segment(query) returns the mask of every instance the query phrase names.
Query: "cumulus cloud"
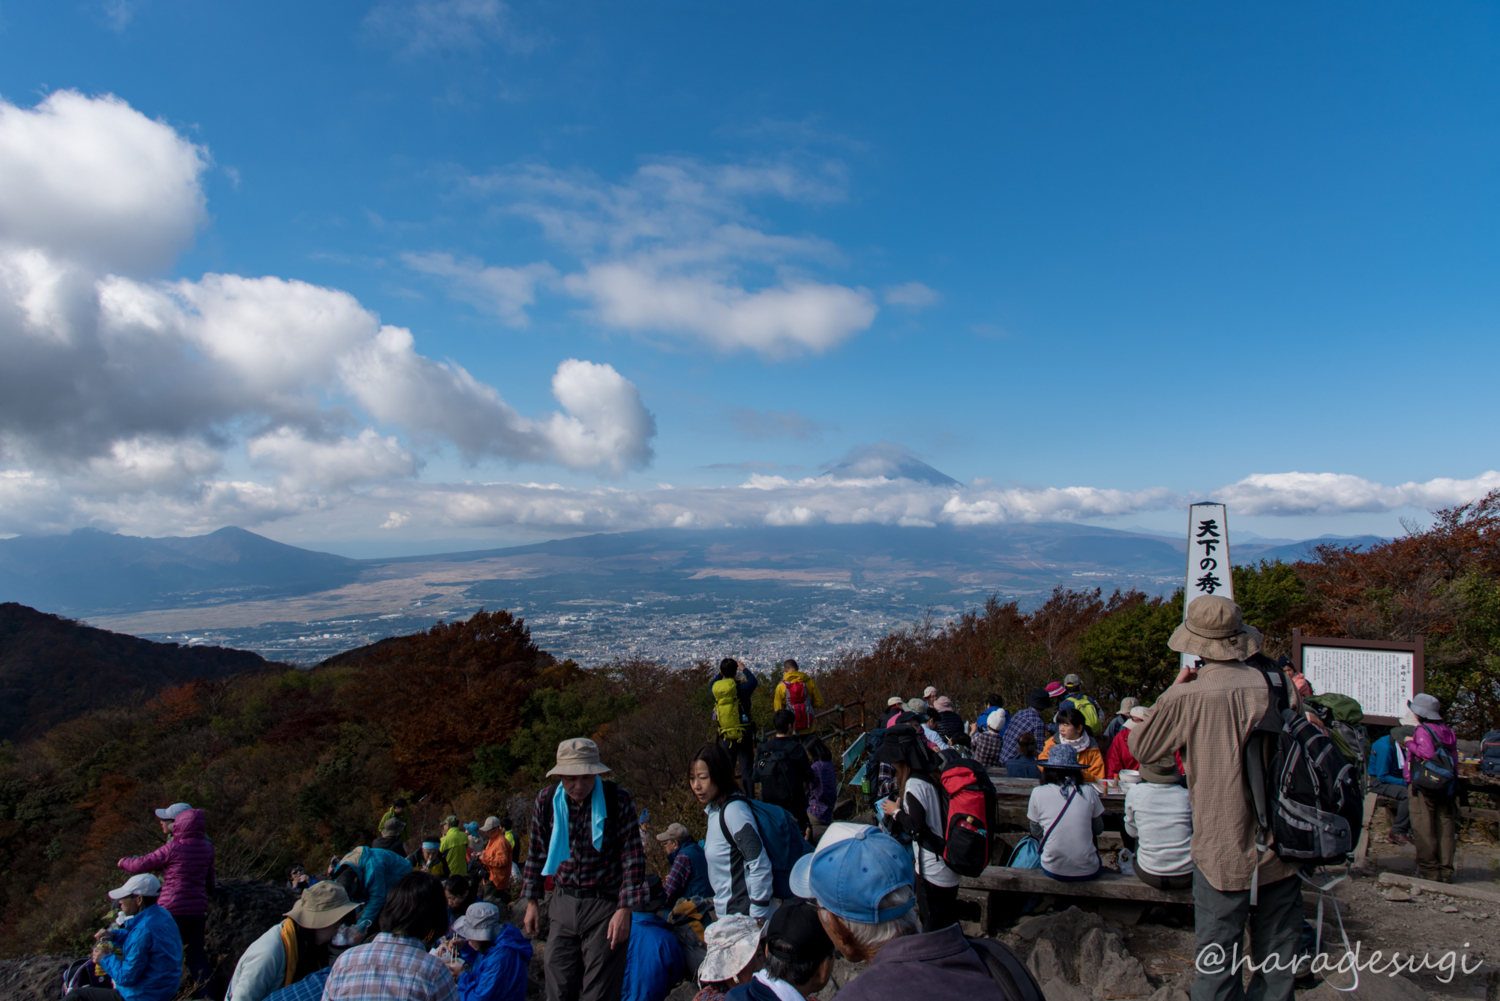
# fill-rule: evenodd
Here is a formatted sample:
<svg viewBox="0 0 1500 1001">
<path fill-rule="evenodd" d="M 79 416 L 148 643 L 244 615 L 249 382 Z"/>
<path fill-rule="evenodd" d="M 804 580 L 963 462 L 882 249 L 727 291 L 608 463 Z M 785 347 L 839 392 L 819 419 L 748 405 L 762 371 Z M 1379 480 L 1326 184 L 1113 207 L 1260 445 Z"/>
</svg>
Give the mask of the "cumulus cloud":
<svg viewBox="0 0 1500 1001">
<path fill-rule="evenodd" d="M 509 326 L 525 327 L 530 324 L 526 309 L 535 303 L 537 284 L 557 278 L 557 270 L 547 262 L 538 262 L 518 268 L 489 266 L 475 258 L 455 259 L 452 254 L 432 252 L 423 254 L 411 253 L 402 255 L 403 262 L 414 270 L 443 280 L 453 296 L 499 318 Z"/>
<path fill-rule="evenodd" d="M 730 353 L 747 350 L 773 358 L 828 351 L 872 325 L 879 309 L 868 289 L 819 280 L 806 269 L 838 259 L 836 247 L 816 237 L 776 235 L 749 210 L 755 198 L 822 204 L 845 196 L 844 168 L 836 162 L 709 165 L 687 159 L 666 159 L 642 165 L 626 182 L 609 184 L 589 175 L 564 173 L 536 165 L 467 179 L 473 193 L 503 199 L 507 210 L 534 220 L 548 239 L 578 258 L 578 268 L 561 277 L 557 289 L 588 304 L 591 316 L 603 325 L 647 336 L 664 335 Z M 470 301 L 499 294 L 504 308 L 495 311 L 509 322 L 518 322 L 538 279 L 550 277 L 550 264 L 505 269 L 427 255 L 408 264 L 455 281 L 455 294 Z"/>
<path fill-rule="evenodd" d="M 1274 474 L 1255 474 L 1207 496 L 1229 505 L 1232 510 L 1249 515 L 1332 515 L 1391 511 L 1407 507 L 1433 509 L 1466 503 L 1500 488 L 1500 472 L 1490 471 L 1468 480 L 1438 478 L 1423 483 L 1409 482 L 1394 486 L 1385 486 L 1351 474 L 1294 472 Z"/>
<path fill-rule="evenodd" d="M 561 410 L 526 418 L 455 361 L 438 362 L 419 353 L 410 330 L 384 324 L 349 293 L 282 278 L 208 274 L 197 280 L 160 281 L 149 276 L 190 242 L 206 211 L 199 181 L 208 153 L 113 97 L 90 98 L 61 91 L 27 110 L 0 101 L 0 416 L 0 459 L 9 524 L 29 530 L 94 518 L 120 526 L 170 512 L 196 524 L 219 516 L 239 525 L 319 508 L 338 492 L 413 475 L 421 465 L 411 447 L 455 445 L 466 459 L 548 463 L 612 476 L 649 463 L 655 426 L 634 385 L 609 366 L 569 358 L 559 365 L 551 383 Z M 224 453 L 243 443 L 250 463 L 278 475 L 276 485 L 218 480 Z M 66 513 L 46 514 L 37 505 L 60 507 Z"/>
</svg>

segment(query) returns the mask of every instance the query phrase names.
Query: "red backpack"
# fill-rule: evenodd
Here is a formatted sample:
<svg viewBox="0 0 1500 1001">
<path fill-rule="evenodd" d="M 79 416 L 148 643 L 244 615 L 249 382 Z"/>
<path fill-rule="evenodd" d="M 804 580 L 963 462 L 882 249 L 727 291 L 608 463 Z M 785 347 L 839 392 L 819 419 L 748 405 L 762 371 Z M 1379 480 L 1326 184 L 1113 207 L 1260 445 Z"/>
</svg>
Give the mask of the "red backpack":
<svg viewBox="0 0 1500 1001">
<path fill-rule="evenodd" d="M 971 759 L 953 757 L 946 760 L 941 776 L 940 794 L 945 810 L 944 826 L 945 836 L 941 854 L 948 867 L 960 875 L 973 877 L 981 875 L 990 862 L 992 833 L 995 829 L 997 813 L 997 792 L 984 766 Z"/>
<path fill-rule="evenodd" d="M 806 684 L 800 681 L 784 682 L 787 691 L 788 705 L 795 717 L 794 729 L 799 731 L 812 727 L 812 719 L 811 708 L 808 702 Z"/>
</svg>

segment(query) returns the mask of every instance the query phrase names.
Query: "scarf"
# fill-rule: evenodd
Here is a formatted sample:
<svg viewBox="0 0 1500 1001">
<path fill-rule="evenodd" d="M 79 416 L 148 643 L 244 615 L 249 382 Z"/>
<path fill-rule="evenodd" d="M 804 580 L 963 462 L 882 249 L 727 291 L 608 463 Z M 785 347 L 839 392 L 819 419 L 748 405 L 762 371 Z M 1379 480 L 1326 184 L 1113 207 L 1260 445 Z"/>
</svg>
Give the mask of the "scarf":
<svg viewBox="0 0 1500 1001">
<path fill-rule="evenodd" d="M 790 984 L 784 981 L 766 974 L 764 970 L 759 970 L 753 975 L 754 979 L 775 993 L 779 1001 L 802 1001 L 802 995 Z"/>
<path fill-rule="evenodd" d="M 1082 733 L 1079 738 L 1071 739 L 1067 739 L 1058 734 L 1056 738 L 1057 744 L 1069 746 L 1080 752 L 1089 749 L 1092 745 L 1091 738 L 1088 733 Z"/>
<path fill-rule="evenodd" d="M 571 858 L 569 835 L 570 817 L 570 805 L 563 785 L 558 781 L 553 799 L 553 828 L 549 842 L 547 857 L 542 870 L 542 876 L 553 876 L 563 864 Z M 592 847 L 597 851 L 602 849 L 606 811 L 604 795 L 604 779 L 596 777 L 591 800 Z"/>
</svg>

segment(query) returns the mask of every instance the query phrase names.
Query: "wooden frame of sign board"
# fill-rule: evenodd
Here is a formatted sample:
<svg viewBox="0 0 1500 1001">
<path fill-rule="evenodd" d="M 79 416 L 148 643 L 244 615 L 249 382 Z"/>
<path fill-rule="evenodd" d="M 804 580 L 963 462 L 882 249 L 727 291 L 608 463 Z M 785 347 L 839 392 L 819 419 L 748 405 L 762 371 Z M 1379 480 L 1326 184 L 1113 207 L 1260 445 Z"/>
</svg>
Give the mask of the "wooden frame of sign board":
<svg viewBox="0 0 1500 1001">
<path fill-rule="evenodd" d="M 1296 670 L 1303 673 L 1304 658 L 1303 651 L 1304 647 L 1317 647 L 1363 651 L 1382 651 L 1411 653 L 1413 661 L 1412 696 L 1424 692 L 1425 671 L 1423 638 L 1413 642 L 1375 641 L 1342 638 L 1303 636 L 1299 629 L 1293 629 L 1291 658 Z M 1399 716 L 1375 715 L 1365 715 L 1365 722 L 1382 726 L 1394 726 L 1400 723 Z"/>
</svg>

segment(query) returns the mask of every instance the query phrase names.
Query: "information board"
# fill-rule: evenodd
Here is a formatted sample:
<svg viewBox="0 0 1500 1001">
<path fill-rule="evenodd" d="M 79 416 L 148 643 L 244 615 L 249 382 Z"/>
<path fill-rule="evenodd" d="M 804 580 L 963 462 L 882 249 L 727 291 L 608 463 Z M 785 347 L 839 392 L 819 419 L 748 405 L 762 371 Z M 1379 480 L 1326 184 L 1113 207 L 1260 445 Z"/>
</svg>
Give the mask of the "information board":
<svg viewBox="0 0 1500 1001">
<path fill-rule="evenodd" d="M 1359 701 L 1367 722 L 1382 725 L 1395 725 L 1407 711 L 1410 700 L 1424 689 L 1423 643 L 1360 641 L 1320 637 L 1304 637 L 1299 634 L 1293 638 L 1293 660 L 1317 694 L 1339 693 Z"/>
</svg>

